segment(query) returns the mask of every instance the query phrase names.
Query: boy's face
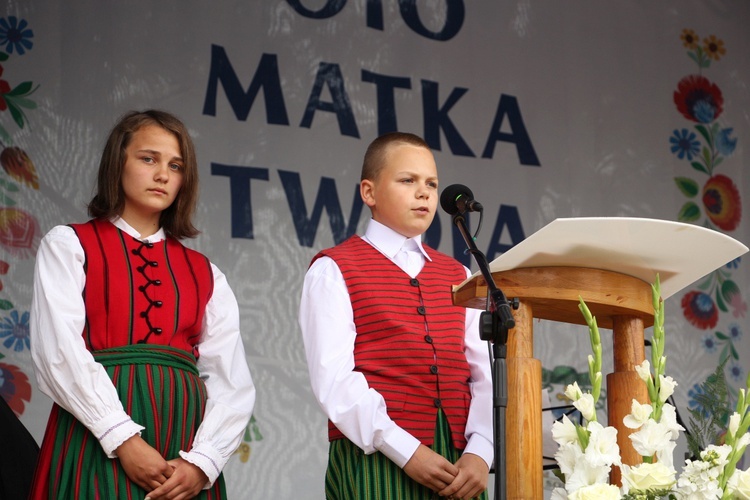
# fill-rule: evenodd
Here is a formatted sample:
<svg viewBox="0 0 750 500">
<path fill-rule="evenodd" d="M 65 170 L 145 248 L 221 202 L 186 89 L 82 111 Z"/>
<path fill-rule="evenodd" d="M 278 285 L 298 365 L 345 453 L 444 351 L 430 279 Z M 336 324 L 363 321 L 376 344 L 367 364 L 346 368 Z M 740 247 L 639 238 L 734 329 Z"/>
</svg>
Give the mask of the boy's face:
<svg viewBox="0 0 750 500">
<path fill-rule="evenodd" d="M 436 165 L 431 151 L 422 147 L 405 144 L 396 144 L 389 146 L 385 156 L 385 164 L 375 180 L 366 179 L 361 182 L 360 189 L 363 202 L 371 208 L 373 219 L 410 238 L 423 234 L 431 224 L 435 214 L 438 198 L 438 182 Z"/>
</svg>

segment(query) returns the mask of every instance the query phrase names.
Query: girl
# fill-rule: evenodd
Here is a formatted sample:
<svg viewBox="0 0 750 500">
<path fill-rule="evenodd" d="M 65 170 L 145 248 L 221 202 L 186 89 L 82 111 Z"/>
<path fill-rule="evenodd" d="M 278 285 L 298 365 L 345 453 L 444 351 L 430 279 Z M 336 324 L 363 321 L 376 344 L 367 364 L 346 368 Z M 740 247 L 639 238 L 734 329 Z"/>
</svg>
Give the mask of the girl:
<svg viewBox="0 0 750 500">
<path fill-rule="evenodd" d="M 238 445 L 253 410 L 255 394 L 240 335 L 238 305 L 224 275 L 201 254 L 185 247 L 177 240 L 198 234 L 192 223 L 199 185 L 195 149 L 184 124 L 166 112 L 150 110 L 126 114 L 110 133 L 99 166 L 97 192 L 88 206 L 90 222 L 55 227 L 43 238 L 37 255 L 31 316 L 32 355 L 40 389 L 54 400 L 34 479 L 32 498 L 193 498 L 226 498 L 221 470 Z"/>
</svg>

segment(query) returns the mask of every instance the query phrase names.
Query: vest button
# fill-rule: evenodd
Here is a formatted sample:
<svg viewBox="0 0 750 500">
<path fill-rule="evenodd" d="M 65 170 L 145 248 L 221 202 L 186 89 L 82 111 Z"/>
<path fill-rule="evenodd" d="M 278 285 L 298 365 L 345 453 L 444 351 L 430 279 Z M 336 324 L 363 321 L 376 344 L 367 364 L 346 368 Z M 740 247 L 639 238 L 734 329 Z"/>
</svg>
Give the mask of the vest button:
<svg viewBox="0 0 750 500">
<path fill-rule="evenodd" d="M 434 406 L 438 408 L 440 408 L 442 404 L 441 400 L 439 398 L 435 398 L 434 401 Z"/>
<path fill-rule="evenodd" d="M 433 340 L 431 336 L 430 335 L 426 335 L 425 334 L 424 339 L 427 343 L 432 344 L 433 342 Z"/>
<path fill-rule="evenodd" d="M 431 365 L 430 368 L 430 372 L 433 374 L 437 374 L 438 372 L 438 366 L 434 365 Z"/>
<path fill-rule="evenodd" d="M 419 282 L 418 279 L 414 278 L 413 277 L 410 281 L 410 285 L 415 286 L 419 286 Z"/>
<path fill-rule="evenodd" d="M 419 306 L 418 308 L 417 306 L 417 311 L 420 315 L 424 315 L 426 314 L 426 310 L 424 306 Z"/>
</svg>

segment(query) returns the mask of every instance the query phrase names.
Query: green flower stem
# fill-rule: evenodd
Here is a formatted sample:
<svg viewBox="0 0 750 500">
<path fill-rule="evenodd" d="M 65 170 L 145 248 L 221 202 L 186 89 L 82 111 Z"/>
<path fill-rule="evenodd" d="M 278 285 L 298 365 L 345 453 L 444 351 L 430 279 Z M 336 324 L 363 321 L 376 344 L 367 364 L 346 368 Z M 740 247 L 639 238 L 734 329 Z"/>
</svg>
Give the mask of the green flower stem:
<svg viewBox="0 0 750 500">
<path fill-rule="evenodd" d="M 602 380 L 601 370 L 602 368 L 602 348 L 600 335 L 596 319 L 592 314 L 582 297 L 579 294 L 579 308 L 589 328 L 590 342 L 593 354 L 588 357 L 589 371 L 589 377 L 592 388 L 592 394 L 595 406 L 600 396 Z"/>
<path fill-rule="evenodd" d="M 654 321 L 651 351 L 651 363 L 653 371 L 652 382 L 648 384 L 649 394 L 653 409 L 653 419 L 659 421 L 661 416 L 663 404 L 659 397 L 660 385 L 661 387 L 660 375 L 664 375 L 666 368 L 666 356 L 664 356 L 665 338 L 664 322 L 665 318 L 664 306 L 664 302 L 661 298 L 660 283 L 659 275 L 657 274 L 654 282 L 651 286 L 652 290 L 652 303 L 654 310 Z"/>
</svg>

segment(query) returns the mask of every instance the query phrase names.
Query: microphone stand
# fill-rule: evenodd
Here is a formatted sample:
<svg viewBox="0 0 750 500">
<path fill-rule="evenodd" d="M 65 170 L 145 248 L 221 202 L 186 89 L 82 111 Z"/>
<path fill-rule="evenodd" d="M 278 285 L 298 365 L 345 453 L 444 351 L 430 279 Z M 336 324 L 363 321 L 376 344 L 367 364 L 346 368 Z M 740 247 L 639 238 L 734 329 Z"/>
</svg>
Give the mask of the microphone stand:
<svg viewBox="0 0 750 500">
<path fill-rule="evenodd" d="M 453 223 L 461 233 L 467 245 L 469 251 L 473 256 L 488 286 L 487 310 L 481 314 L 480 334 L 481 340 L 492 341 L 493 351 L 492 379 L 493 385 L 493 429 L 495 464 L 495 499 L 505 499 L 507 491 L 506 482 L 506 459 L 505 446 L 506 412 L 508 399 L 507 392 L 507 366 L 506 362 L 508 330 L 515 326 L 515 321 L 512 314 L 510 305 L 505 295 L 496 285 L 490 272 L 486 257 L 477 247 L 468 229 L 462 212 L 457 212 L 452 217 Z M 513 299 L 513 308 L 518 309 L 518 299 Z"/>
</svg>

